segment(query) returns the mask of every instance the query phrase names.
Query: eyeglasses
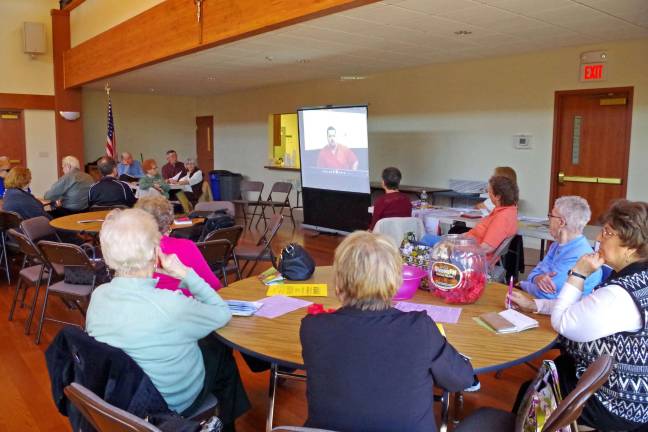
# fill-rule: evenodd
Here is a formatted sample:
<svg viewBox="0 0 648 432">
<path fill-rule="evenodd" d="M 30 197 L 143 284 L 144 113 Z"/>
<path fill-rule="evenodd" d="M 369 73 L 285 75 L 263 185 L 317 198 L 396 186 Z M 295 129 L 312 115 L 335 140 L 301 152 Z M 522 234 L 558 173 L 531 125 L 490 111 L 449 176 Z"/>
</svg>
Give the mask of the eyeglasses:
<svg viewBox="0 0 648 432">
<path fill-rule="evenodd" d="M 557 216 L 550 213 L 546 215 L 549 219 L 553 218 L 562 219 L 562 217 L 561 216 Z"/>
<path fill-rule="evenodd" d="M 617 235 L 616 233 L 609 230 L 608 228 L 604 227 L 601 230 L 602 237 L 605 238 L 609 238 L 613 237 Z"/>
</svg>

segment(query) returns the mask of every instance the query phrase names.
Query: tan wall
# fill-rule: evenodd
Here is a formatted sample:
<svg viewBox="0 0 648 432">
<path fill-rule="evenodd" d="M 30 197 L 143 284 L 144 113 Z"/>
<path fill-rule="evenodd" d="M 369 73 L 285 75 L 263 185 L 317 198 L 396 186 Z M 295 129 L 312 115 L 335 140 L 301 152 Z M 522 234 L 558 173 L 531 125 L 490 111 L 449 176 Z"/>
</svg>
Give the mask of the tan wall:
<svg viewBox="0 0 648 432">
<path fill-rule="evenodd" d="M 51 21 L 50 9 L 58 9 L 58 2 L 54 0 L 1 0 L 0 5 L 0 39 L 2 43 L 0 54 L 0 93 L 54 94 Z M 27 110 L 24 114 L 25 121 L 27 166 L 33 171 L 32 189 L 37 196 L 42 194 L 56 178 L 56 151 L 54 117 L 54 111 L 35 111 Z M 47 52 L 33 59 L 27 54 L 23 53 L 23 22 L 39 22 L 45 24 L 46 30 Z"/>
<path fill-rule="evenodd" d="M 173 148 L 177 151 L 180 159 L 196 156 L 195 141 L 195 97 L 188 97 L 112 92 L 113 113 L 117 138 L 117 152 L 130 151 L 137 160 L 142 152 L 145 159 L 154 157 L 160 165 L 166 163 L 164 156 L 168 149 Z M 88 162 L 104 155 L 107 129 L 107 101 L 105 92 L 84 90 L 83 95 L 83 106 L 85 157 Z"/>
<path fill-rule="evenodd" d="M 197 115 L 214 115 L 215 166 L 219 169 L 230 169 L 267 182 L 297 176 L 292 174 L 271 172 L 262 168 L 266 160 L 268 114 L 290 112 L 302 106 L 369 103 L 370 172 L 372 179 L 378 179 L 383 166 L 396 165 L 403 171 L 403 183 L 446 187 L 450 178 L 486 180 L 496 165 L 511 165 L 518 171 L 524 214 L 543 216 L 548 210 L 553 124 L 554 92 L 558 90 L 621 86 L 635 86 L 628 198 L 648 200 L 642 161 L 648 160 L 648 73 L 648 40 L 577 47 L 523 55 L 431 66 L 376 75 L 364 81 L 342 82 L 331 80 L 307 82 L 199 98 Z M 609 54 L 609 73 L 607 82 L 582 84 L 578 80 L 579 53 L 593 49 L 607 49 Z M 533 150 L 513 150 L 513 134 L 528 133 L 532 135 Z"/>
<path fill-rule="evenodd" d="M 73 47 L 86 40 L 101 33 L 118 24 L 162 2 L 163 0 L 87 0 L 82 4 L 70 12 L 71 32 L 71 43 Z"/>
</svg>

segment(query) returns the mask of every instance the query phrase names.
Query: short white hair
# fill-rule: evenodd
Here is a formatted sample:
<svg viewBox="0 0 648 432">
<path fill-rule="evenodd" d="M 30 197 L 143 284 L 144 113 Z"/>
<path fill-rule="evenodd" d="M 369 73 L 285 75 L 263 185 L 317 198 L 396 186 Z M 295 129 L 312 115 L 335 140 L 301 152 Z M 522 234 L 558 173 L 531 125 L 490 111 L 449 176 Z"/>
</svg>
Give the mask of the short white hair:
<svg viewBox="0 0 648 432">
<path fill-rule="evenodd" d="M 197 164 L 194 158 L 187 158 L 185 161 L 185 165 L 188 164 L 190 164 L 197 165 Z"/>
<path fill-rule="evenodd" d="M 156 249 L 159 245 L 161 235 L 158 230 L 158 226 L 153 216 L 143 210 L 137 209 L 128 209 L 124 210 L 116 209 L 108 214 L 102 226 L 100 233 L 101 248 L 106 264 L 120 274 L 128 274 L 143 270 L 152 265 L 156 259 Z"/>
<path fill-rule="evenodd" d="M 70 156 L 65 156 L 62 160 L 62 166 L 67 166 L 71 168 L 81 169 L 80 168 L 80 163 L 78 159 L 76 157 L 69 155 Z"/>
<path fill-rule="evenodd" d="M 564 196 L 557 199 L 554 204 L 554 207 L 559 211 L 565 222 L 567 230 L 581 233 L 591 218 L 591 210 L 587 201 L 583 197 L 577 196 Z"/>
</svg>

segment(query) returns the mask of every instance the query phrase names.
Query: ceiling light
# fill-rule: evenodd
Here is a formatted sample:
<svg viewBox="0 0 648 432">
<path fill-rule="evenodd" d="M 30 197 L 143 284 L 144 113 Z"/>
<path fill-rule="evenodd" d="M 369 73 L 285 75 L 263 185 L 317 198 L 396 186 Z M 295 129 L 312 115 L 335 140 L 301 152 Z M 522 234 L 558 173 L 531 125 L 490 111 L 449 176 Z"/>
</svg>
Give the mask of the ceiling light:
<svg viewBox="0 0 648 432">
<path fill-rule="evenodd" d="M 472 31 L 466 30 L 457 30 L 459 31 L 455 31 L 454 34 L 461 36 L 469 35 L 472 34 Z"/>
<path fill-rule="evenodd" d="M 302 58 L 303 59 L 299 59 L 298 58 L 297 63 L 303 64 L 310 63 L 310 59 L 306 59 Z"/>
<path fill-rule="evenodd" d="M 212 81 L 214 81 L 218 78 L 215 76 L 209 76 L 208 75 L 207 80 Z"/>
<path fill-rule="evenodd" d="M 340 76 L 340 80 L 343 81 L 348 81 L 363 80 L 367 78 L 366 76 L 359 76 L 353 75 L 350 75 L 346 76 Z"/>
<path fill-rule="evenodd" d="M 274 58 L 271 56 L 266 56 L 264 57 L 266 61 L 272 62 Z"/>
<path fill-rule="evenodd" d="M 153 88 L 149 88 L 149 92 L 155 92 L 155 89 Z"/>
</svg>

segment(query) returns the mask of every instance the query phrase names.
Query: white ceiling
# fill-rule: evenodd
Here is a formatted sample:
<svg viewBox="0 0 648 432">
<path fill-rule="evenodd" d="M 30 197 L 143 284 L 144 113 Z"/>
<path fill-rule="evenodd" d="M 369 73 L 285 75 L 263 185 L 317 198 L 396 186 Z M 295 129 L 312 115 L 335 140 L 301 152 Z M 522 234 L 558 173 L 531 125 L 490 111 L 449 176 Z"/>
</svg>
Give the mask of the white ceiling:
<svg viewBox="0 0 648 432">
<path fill-rule="evenodd" d="M 560 47 L 648 37 L 648 0 L 386 0 L 316 19 L 150 66 L 110 78 L 111 87 L 117 91 L 194 95 L 214 94 L 281 83 L 346 76 L 364 76 L 387 70 L 536 51 Z M 105 80 L 85 86 L 92 88 L 103 88 Z M 472 31 L 470 35 L 455 35 L 458 30 Z"/>
</svg>

